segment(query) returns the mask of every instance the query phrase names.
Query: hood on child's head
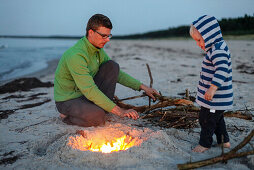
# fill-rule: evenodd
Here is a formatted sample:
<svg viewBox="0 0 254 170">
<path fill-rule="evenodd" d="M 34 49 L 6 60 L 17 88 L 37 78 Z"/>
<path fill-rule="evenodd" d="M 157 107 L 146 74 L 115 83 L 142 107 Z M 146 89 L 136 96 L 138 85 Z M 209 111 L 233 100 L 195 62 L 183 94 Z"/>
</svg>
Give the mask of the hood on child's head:
<svg viewBox="0 0 254 170">
<path fill-rule="evenodd" d="M 210 16 L 204 15 L 192 23 L 193 25 L 199 32 L 202 36 L 205 42 L 205 50 L 208 51 L 214 44 L 223 40 L 223 39 L 220 27 L 218 22 L 216 18 L 212 16 Z"/>
</svg>

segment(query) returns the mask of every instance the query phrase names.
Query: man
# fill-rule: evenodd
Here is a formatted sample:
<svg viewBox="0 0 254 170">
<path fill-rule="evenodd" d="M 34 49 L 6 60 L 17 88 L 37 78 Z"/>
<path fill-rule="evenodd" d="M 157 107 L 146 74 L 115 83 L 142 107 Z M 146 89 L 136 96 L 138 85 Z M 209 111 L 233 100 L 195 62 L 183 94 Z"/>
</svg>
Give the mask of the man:
<svg viewBox="0 0 254 170">
<path fill-rule="evenodd" d="M 72 47 L 65 52 L 61 58 L 55 73 L 54 90 L 54 96 L 57 108 L 66 123 L 87 127 L 92 126 L 97 126 L 105 123 L 105 113 L 110 112 L 121 117 L 128 117 L 134 119 L 140 118 L 138 114 L 135 110 L 131 109 L 126 110 L 117 106 L 112 100 L 114 95 L 117 82 L 127 87 L 137 90 L 144 90 L 146 94 L 156 101 L 154 94 L 160 95 L 155 89 L 148 87 L 126 73 L 120 70 L 118 64 L 110 59 L 103 49 L 105 44 L 110 41 L 111 35 L 112 24 L 109 18 L 101 14 L 95 14 L 88 20 L 86 31 L 86 36 L 81 39 Z"/>
</svg>

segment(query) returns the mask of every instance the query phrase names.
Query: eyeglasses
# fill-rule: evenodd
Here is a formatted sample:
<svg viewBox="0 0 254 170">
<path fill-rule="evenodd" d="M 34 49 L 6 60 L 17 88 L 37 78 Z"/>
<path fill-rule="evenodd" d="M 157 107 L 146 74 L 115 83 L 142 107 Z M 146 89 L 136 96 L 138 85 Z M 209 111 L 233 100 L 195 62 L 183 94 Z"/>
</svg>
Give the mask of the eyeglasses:
<svg viewBox="0 0 254 170">
<path fill-rule="evenodd" d="M 103 34 L 93 29 L 92 30 L 97 33 L 101 36 L 102 36 L 103 39 L 107 39 L 107 38 L 111 39 L 112 38 L 112 34 L 106 35 L 108 34 Z"/>
</svg>

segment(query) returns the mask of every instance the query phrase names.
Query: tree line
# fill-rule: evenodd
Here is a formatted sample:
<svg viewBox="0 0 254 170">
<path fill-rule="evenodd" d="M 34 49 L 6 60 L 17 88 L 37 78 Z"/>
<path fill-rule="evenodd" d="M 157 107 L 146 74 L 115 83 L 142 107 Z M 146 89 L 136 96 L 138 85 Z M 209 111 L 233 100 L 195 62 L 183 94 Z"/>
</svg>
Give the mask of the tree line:
<svg viewBox="0 0 254 170">
<path fill-rule="evenodd" d="M 232 18 L 222 18 L 219 22 L 223 35 L 239 35 L 254 34 L 254 13 L 253 16 L 251 16 L 246 14 L 242 17 Z M 189 25 L 185 25 L 183 26 L 182 26 L 170 28 L 166 30 L 160 30 L 139 34 L 135 34 L 123 36 L 113 36 L 113 39 L 145 39 L 160 38 L 181 37 L 189 37 Z"/>
<path fill-rule="evenodd" d="M 252 17 L 246 14 L 242 17 L 234 18 L 222 18 L 219 22 L 223 35 L 241 35 L 254 34 L 254 13 Z M 126 35 L 120 36 L 115 35 L 114 34 L 113 39 L 146 39 L 163 38 L 178 37 L 182 37 L 189 38 L 189 25 L 184 25 L 182 26 L 174 27 L 164 30 L 160 30 L 139 34 Z M 12 35 L 0 35 L 0 38 L 36 38 L 57 39 L 79 39 L 83 37 L 84 36 L 68 36 L 64 35 L 48 36 L 34 36 Z"/>
</svg>

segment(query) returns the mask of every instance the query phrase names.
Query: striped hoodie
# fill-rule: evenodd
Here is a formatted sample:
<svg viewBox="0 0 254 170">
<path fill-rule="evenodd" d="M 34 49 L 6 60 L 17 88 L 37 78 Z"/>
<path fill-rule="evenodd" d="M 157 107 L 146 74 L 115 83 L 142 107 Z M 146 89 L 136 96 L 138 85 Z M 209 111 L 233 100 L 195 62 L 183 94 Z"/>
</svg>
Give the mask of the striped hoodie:
<svg viewBox="0 0 254 170">
<path fill-rule="evenodd" d="M 232 69 L 230 53 L 226 43 L 223 39 L 220 27 L 218 22 L 215 17 L 204 15 L 192 23 L 193 25 L 199 32 L 202 36 L 205 42 L 205 48 L 206 54 L 203 60 L 202 65 L 202 69 L 200 73 L 200 78 L 197 91 L 197 96 L 196 101 L 199 105 L 209 109 L 220 110 L 225 110 L 233 108 L 233 100 L 232 77 Z M 212 100 L 210 101 L 205 100 L 204 95 L 209 88 L 211 84 L 216 85 L 218 88 Z"/>
</svg>

